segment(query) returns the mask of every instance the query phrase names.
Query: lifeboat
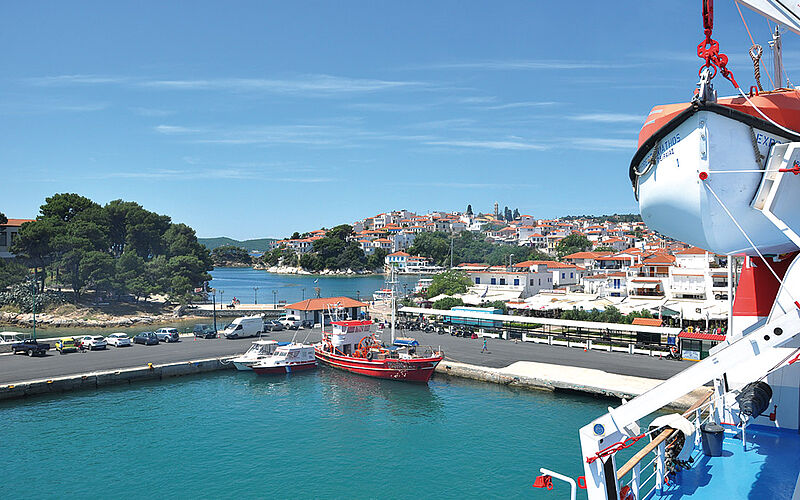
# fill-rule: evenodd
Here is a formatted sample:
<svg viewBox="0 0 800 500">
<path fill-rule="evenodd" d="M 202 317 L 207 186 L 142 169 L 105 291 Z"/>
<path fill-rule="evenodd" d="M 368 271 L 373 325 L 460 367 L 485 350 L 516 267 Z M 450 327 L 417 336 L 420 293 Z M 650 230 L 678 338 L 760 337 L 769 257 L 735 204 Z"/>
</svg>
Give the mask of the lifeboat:
<svg viewBox="0 0 800 500">
<path fill-rule="evenodd" d="M 800 91 L 791 88 L 750 95 L 655 106 L 649 114 L 639 134 L 638 149 L 630 164 L 629 174 L 644 223 L 662 233 L 715 253 L 756 255 L 755 246 L 764 254 L 778 254 L 796 251 L 800 248 L 780 226 L 800 227 L 800 214 L 796 200 L 800 199 L 800 150 L 789 146 L 800 139 L 796 131 L 800 131 Z M 782 224 L 773 222 L 776 213 Z"/>
</svg>

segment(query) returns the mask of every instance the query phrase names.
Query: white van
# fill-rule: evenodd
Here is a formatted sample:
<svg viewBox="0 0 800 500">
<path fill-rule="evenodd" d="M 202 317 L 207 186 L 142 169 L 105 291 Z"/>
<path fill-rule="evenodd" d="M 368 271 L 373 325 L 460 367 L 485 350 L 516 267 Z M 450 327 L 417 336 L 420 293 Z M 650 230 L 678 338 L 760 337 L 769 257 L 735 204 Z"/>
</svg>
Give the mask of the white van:
<svg viewBox="0 0 800 500">
<path fill-rule="evenodd" d="M 234 320 L 222 330 L 221 335 L 222 336 L 229 339 L 235 339 L 247 337 L 254 337 L 260 335 L 264 330 L 264 323 L 262 318 L 259 314 L 253 316 L 249 316 L 237 318 Z"/>
</svg>

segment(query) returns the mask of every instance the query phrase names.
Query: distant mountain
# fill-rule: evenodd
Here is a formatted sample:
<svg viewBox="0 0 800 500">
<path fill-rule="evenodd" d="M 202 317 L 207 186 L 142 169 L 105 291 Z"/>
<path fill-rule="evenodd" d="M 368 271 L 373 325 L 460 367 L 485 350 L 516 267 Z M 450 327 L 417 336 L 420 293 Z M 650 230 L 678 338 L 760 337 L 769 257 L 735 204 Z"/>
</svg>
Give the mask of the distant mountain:
<svg viewBox="0 0 800 500">
<path fill-rule="evenodd" d="M 222 246 L 231 245 L 247 249 L 249 251 L 253 251 L 264 252 L 268 251 L 271 244 L 278 240 L 274 238 L 267 238 L 253 239 L 241 241 L 226 237 L 217 237 L 215 238 L 198 238 L 198 242 L 204 245 L 210 250 Z"/>
</svg>

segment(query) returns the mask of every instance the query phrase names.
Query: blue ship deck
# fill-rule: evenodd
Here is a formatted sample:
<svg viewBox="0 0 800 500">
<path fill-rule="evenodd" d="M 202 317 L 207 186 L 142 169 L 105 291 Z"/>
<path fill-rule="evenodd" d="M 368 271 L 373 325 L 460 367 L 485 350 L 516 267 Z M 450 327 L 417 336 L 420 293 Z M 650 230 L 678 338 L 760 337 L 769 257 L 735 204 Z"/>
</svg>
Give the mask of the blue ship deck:
<svg viewBox="0 0 800 500">
<path fill-rule="evenodd" d="M 722 457 L 708 457 L 699 452 L 691 469 L 679 471 L 676 480 L 665 487 L 661 493 L 655 493 L 651 499 L 677 500 L 688 498 L 773 500 L 792 499 L 800 471 L 800 435 L 795 431 L 779 430 L 753 426 L 746 429 L 747 445 L 743 450 L 740 429 L 726 429 Z"/>
</svg>

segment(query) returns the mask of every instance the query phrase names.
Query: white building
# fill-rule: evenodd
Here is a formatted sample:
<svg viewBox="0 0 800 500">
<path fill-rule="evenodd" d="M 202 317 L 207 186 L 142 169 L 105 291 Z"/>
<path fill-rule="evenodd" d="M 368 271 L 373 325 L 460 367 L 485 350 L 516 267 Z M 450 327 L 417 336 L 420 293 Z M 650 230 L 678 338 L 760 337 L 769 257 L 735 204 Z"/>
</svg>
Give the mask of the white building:
<svg viewBox="0 0 800 500">
<path fill-rule="evenodd" d="M 16 238 L 22 224 L 34 221 L 31 219 L 8 219 L 7 223 L 0 226 L 0 258 L 12 258 L 15 256 L 9 251 Z"/>
</svg>

